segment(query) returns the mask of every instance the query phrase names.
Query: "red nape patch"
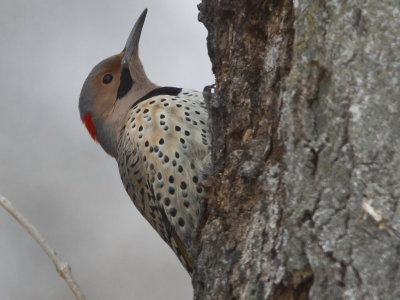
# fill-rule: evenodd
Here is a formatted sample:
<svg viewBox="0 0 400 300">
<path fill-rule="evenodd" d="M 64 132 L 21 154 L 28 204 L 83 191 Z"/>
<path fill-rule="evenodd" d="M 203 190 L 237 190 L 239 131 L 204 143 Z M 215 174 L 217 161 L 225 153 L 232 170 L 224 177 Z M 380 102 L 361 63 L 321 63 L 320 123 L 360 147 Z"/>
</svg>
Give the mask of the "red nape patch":
<svg viewBox="0 0 400 300">
<path fill-rule="evenodd" d="M 89 133 L 94 140 L 97 141 L 97 137 L 95 131 L 94 124 L 93 126 L 92 118 L 91 114 L 87 113 L 82 119 L 82 120 L 86 127 Z"/>
</svg>

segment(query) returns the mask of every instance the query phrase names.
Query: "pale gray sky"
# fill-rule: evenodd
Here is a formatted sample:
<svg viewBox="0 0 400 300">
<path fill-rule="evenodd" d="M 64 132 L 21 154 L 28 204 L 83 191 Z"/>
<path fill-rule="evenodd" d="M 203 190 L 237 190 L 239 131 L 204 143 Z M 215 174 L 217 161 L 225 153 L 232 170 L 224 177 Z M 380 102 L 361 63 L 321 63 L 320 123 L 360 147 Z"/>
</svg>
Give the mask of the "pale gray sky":
<svg viewBox="0 0 400 300">
<path fill-rule="evenodd" d="M 206 47 L 206 29 L 197 20 L 197 0 L 149 0 L 91 1 L 35 0 L 0 0 L 0 92 L 0 193 L 9 198 L 17 208 L 29 218 L 63 258 L 71 264 L 74 273 L 88 299 L 188 299 L 192 297 L 191 281 L 172 252 L 138 213 L 123 188 L 115 161 L 104 153 L 100 146 L 91 141 L 79 119 L 78 100 L 82 83 L 93 66 L 101 60 L 122 50 L 132 26 L 144 8 L 149 9 L 141 40 L 140 54 L 149 78 L 157 84 L 200 89 L 214 81 Z M 73 299 L 71 294 L 45 255 L 34 242 L 9 215 L 0 209 L 0 300 Z"/>
</svg>

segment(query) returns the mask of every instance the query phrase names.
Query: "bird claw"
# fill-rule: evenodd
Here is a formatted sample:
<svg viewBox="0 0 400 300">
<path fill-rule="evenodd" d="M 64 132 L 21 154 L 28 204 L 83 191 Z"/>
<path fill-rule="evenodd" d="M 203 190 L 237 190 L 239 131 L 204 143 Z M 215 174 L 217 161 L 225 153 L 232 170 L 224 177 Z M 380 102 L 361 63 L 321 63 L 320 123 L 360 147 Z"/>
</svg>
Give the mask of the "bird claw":
<svg viewBox="0 0 400 300">
<path fill-rule="evenodd" d="M 203 97 L 204 97 L 206 101 L 210 99 L 211 99 L 211 98 L 214 93 L 216 86 L 216 84 L 210 84 L 212 85 L 208 85 L 204 87 L 203 92 Z"/>
</svg>

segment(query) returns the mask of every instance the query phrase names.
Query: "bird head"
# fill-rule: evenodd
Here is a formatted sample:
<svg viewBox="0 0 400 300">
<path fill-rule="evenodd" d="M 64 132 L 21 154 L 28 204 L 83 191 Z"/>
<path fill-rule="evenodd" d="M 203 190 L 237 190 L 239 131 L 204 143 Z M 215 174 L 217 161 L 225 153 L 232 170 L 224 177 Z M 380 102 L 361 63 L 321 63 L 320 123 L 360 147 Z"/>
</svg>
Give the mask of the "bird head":
<svg viewBox="0 0 400 300">
<path fill-rule="evenodd" d="M 89 74 L 84 83 L 80 95 L 79 104 L 80 116 L 89 133 L 94 140 L 99 142 L 105 151 L 112 156 L 116 157 L 117 153 L 117 144 L 120 131 L 123 126 L 127 113 L 131 106 L 139 99 L 157 87 L 147 77 L 145 73 L 139 57 L 138 50 L 141 33 L 148 9 L 145 9 L 136 22 L 121 53 L 117 54 L 106 59 L 97 64 Z"/>
</svg>

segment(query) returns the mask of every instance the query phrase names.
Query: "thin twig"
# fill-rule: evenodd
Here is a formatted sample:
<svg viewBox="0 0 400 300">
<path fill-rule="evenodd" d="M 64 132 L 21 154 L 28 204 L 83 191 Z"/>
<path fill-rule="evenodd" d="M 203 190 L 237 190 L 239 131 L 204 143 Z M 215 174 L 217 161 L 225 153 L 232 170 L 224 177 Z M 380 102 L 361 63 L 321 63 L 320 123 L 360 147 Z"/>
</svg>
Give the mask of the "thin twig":
<svg viewBox="0 0 400 300">
<path fill-rule="evenodd" d="M 4 207 L 6 211 L 12 215 L 18 222 L 36 241 L 45 252 L 51 260 L 55 266 L 58 273 L 65 281 L 77 300 L 86 300 L 83 294 L 80 290 L 78 285 L 73 278 L 70 267 L 68 263 L 64 262 L 57 256 L 56 252 L 52 249 L 34 226 L 19 212 L 13 207 L 9 200 L 7 200 L 4 196 L 0 195 L 0 205 Z"/>
</svg>

